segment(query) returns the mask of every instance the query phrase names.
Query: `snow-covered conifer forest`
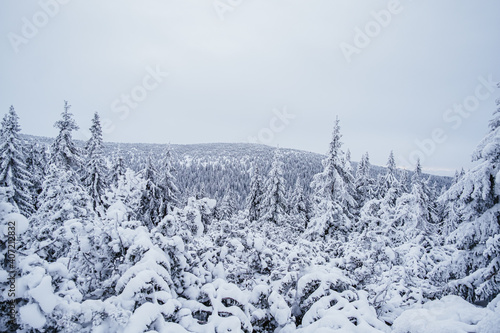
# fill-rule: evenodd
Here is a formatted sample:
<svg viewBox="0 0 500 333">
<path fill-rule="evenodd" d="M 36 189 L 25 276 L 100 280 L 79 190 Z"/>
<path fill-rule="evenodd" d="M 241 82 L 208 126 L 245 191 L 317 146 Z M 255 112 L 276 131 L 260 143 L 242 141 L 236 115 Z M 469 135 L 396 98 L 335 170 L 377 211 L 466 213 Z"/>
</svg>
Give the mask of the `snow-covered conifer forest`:
<svg viewBox="0 0 500 333">
<path fill-rule="evenodd" d="M 486 135 L 471 155 L 476 164 L 469 170 L 458 171 L 453 179 L 424 174 L 419 163 L 410 172 L 397 168 L 391 147 L 387 147 L 387 164 L 384 168 L 371 166 L 368 152 L 352 163 L 338 119 L 332 126 L 331 142 L 324 142 L 326 156 L 287 149 L 277 149 L 255 144 L 171 145 L 104 144 L 99 114 L 94 114 L 88 142 L 74 141 L 72 133 L 79 128 L 66 101 L 59 119 L 52 120 L 59 133 L 54 139 L 23 135 L 14 106 L 2 118 L 0 139 L 0 249 L 2 261 L 0 273 L 0 332 L 362 332 L 500 332 L 500 99 L 489 123 L 484 125 Z"/>
</svg>

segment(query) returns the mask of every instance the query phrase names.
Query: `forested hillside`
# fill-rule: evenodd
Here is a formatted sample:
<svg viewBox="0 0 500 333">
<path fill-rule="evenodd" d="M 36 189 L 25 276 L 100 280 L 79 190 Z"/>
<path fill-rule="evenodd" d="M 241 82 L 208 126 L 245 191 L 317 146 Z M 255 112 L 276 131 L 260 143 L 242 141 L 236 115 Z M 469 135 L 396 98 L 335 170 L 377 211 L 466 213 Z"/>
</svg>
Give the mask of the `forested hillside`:
<svg viewBox="0 0 500 333">
<path fill-rule="evenodd" d="M 41 332 L 460 332 L 498 332 L 500 320 L 500 100 L 487 133 L 472 155 L 475 167 L 458 173 L 453 179 L 423 175 L 420 163 L 410 172 L 398 169 L 389 146 L 386 167 L 372 167 L 367 153 L 356 163 L 351 162 L 338 118 L 334 124 L 331 143 L 325 142 L 326 155 L 247 144 L 167 145 L 115 144 L 103 142 L 99 114 L 93 115 L 90 140 L 83 143 L 73 141 L 72 134 L 78 128 L 67 102 L 55 126 L 59 132 L 56 138 L 46 139 L 21 135 L 19 119 L 13 106 L 3 118 L 0 137 L 0 233 L 1 268 L 0 275 L 0 331 Z"/>
<path fill-rule="evenodd" d="M 150 155 L 158 169 L 162 169 L 161 160 L 166 152 L 170 151 L 172 158 L 173 172 L 176 177 L 182 203 L 187 203 L 189 196 L 208 197 L 221 201 L 227 192 L 231 192 L 238 209 L 243 209 L 250 189 L 250 170 L 255 163 L 264 174 L 269 172 L 275 148 L 259 144 L 241 143 L 223 143 L 180 145 L 176 144 L 149 144 L 117 143 L 103 142 L 103 150 L 109 168 L 113 166 L 113 161 L 121 157 L 123 162 L 123 166 L 138 172 L 143 169 Z M 293 191 L 296 179 L 300 177 L 302 184 L 310 184 L 314 175 L 322 170 L 322 161 L 326 156 L 309 152 L 290 149 L 281 149 L 284 166 L 283 170 L 287 191 Z M 28 146 L 49 147 L 54 142 L 52 138 L 39 137 L 28 135 L 22 135 Z M 437 191 L 450 185 L 452 178 L 426 174 L 424 175 Z M 372 165 L 369 169 L 370 177 L 376 180 L 385 174 L 385 167 Z M 84 141 L 75 140 L 75 145 L 83 149 L 85 145 Z M 307 195 L 311 194 L 311 189 L 308 185 L 303 187 Z M 358 162 L 352 162 L 353 172 L 357 169 Z M 407 170 L 409 178 L 413 174 L 413 170 Z"/>
</svg>

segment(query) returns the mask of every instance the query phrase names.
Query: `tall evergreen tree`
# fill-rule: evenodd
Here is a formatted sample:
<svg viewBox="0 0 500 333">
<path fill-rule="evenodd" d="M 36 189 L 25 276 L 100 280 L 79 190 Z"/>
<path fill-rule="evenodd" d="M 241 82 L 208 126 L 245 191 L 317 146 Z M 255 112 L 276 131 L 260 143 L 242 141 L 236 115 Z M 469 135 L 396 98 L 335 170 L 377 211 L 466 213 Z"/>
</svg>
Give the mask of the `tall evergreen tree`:
<svg viewBox="0 0 500 333">
<path fill-rule="evenodd" d="M 351 202 L 347 201 L 345 202 L 346 206 L 346 213 L 349 218 L 357 218 L 359 211 L 355 201 L 356 194 L 355 179 L 353 172 L 353 164 L 351 160 L 351 153 L 348 148 L 344 160 L 344 165 L 346 185 L 346 189 L 347 195 L 351 197 L 354 200 Z"/>
<path fill-rule="evenodd" d="M 161 221 L 160 211 L 162 206 L 162 189 L 157 184 L 158 173 L 152 162 L 151 155 L 150 155 L 147 160 L 146 166 L 141 173 L 145 181 L 145 186 L 142 192 L 140 203 L 140 216 L 147 227 L 151 229 Z"/>
<path fill-rule="evenodd" d="M 386 171 L 385 175 L 381 177 L 377 190 L 377 195 L 379 198 L 383 198 L 391 188 L 396 190 L 400 190 L 400 183 L 397 177 L 397 172 L 395 160 L 394 156 L 393 151 L 391 151 L 386 165 Z"/>
<path fill-rule="evenodd" d="M 351 225 L 351 218 L 352 214 L 348 208 L 356 206 L 352 195 L 353 183 L 352 175 L 346 169 L 346 165 L 344 157 L 344 153 L 341 148 L 342 144 L 340 130 L 339 120 L 337 117 L 334 129 L 332 139 L 327 157 L 323 162 L 324 170 L 320 173 L 315 175 L 311 184 L 313 191 L 313 202 L 314 216 L 309 223 L 307 233 L 309 238 L 323 237 L 327 236 L 337 238 L 345 238 Z"/>
<path fill-rule="evenodd" d="M 228 187 L 225 191 L 225 194 L 221 201 L 217 203 L 214 215 L 219 220 L 228 220 L 234 215 L 237 210 L 236 207 L 235 196 L 236 196 L 234 191 Z"/>
<path fill-rule="evenodd" d="M 465 172 L 464 168 L 461 168 L 461 171 L 460 171 L 458 180 L 462 178 L 465 174 Z"/>
<path fill-rule="evenodd" d="M 473 154 L 473 160 L 478 164 L 462 176 L 439 200 L 453 209 L 454 215 L 448 217 L 448 223 L 457 225 L 457 229 L 448 236 L 447 242 L 456 245 L 457 251 L 451 266 L 452 276 L 459 278 L 449 284 L 452 291 L 472 301 L 491 299 L 500 292 L 500 133 L 500 99 L 497 103 L 498 108 L 489 124 L 490 131 L 477 147 Z"/>
<path fill-rule="evenodd" d="M 373 192 L 374 188 L 373 180 L 370 175 L 371 166 L 369 160 L 369 156 L 366 152 L 362 157 L 358 165 L 356 176 L 355 184 L 356 192 L 356 200 L 358 204 L 358 207 L 362 207 L 365 202 L 373 198 Z"/>
<path fill-rule="evenodd" d="M 323 162 L 324 169 L 323 172 L 314 176 L 313 185 L 314 194 L 317 200 L 326 199 L 337 202 L 347 211 L 348 207 L 354 205 L 354 200 L 350 189 L 353 185 L 353 178 L 346 168 L 344 153 L 340 146 L 342 146 L 339 120 L 337 117 L 331 141 L 330 144 L 329 151 L 326 158 Z"/>
<path fill-rule="evenodd" d="M 418 157 L 417 162 L 415 168 L 415 170 L 411 178 L 411 184 L 414 185 L 418 183 L 422 183 L 423 181 L 423 177 L 421 163 L 419 158 Z"/>
<path fill-rule="evenodd" d="M 459 224 L 463 221 L 461 209 L 460 211 L 457 206 L 454 200 L 448 201 L 438 201 L 442 208 L 442 224 L 440 230 L 441 235 L 447 237 L 458 228 Z M 446 193 L 445 191 L 439 199 L 441 199 Z"/>
<path fill-rule="evenodd" d="M 371 240 L 376 239 L 379 235 L 383 235 L 396 244 L 403 242 L 404 228 L 397 228 L 402 221 L 395 221 L 397 199 L 400 198 L 402 193 L 400 184 L 396 176 L 396 166 L 392 150 L 389 156 L 385 175 L 381 176 L 379 179 L 376 197 L 365 204 L 361 210 L 360 223 L 361 229 L 367 231 L 366 236 L 371 237 Z"/>
<path fill-rule="evenodd" d="M 8 187 L 12 189 L 12 195 L 11 202 L 16 204 L 22 214 L 28 216 L 33 212 L 34 208 L 30 189 L 32 185 L 30 181 L 30 177 L 25 162 L 25 156 L 23 152 L 23 142 L 20 138 L 20 127 L 18 121 L 18 117 L 13 106 L 11 106 L 9 111 L 5 116 L 2 122 L 2 126 L 0 140 L 0 186 L 4 187 Z"/>
<path fill-rule="evenodd" d="M 28 149 L 28 153 L 26 159 L 26 163 L 28 174 L 30 175 L 31 189 L 31 194 L 33 199 L 33 203 L 36 209 L 39 207 L 36 205 L 38 196 L 42 190 L 42 186 L 45 175 L 47 164 L 47 156 L 45 150 L 45 146 L 42 146 L 37 143 L 31 143 Z"/>
<path fill-rule="evenodd" d="M 346 172 L 352 175 L 353 173 L 353 167 L 351 157 L 351 153 L 349 149 L 347 149 L 345 156 L 345 168 Z"/>
<path fill-rule="evenodd" d="M 255 162 L 252 167 L 250 171 L 250 179 L 251 177 L 250 186 L 250 192 L 247 198 L 246 204 L 248 211 L 250 221 L 255 221 L 261 219 L 261 214 L 263 195 L 263 188 L 262 179 L 259 168 L 257 163 Z"/>
<path fill-rule="evenodd" d="M 423 178 L 420 160 L 417 160 L 415 170 L 412 176 L 411 188 L 411 192 L 403 195 L 397 201 L 397 218 L 400 222 L 398 223 L 405 229 L 408 239 L 416 239 L 419 235 L 425 238 L 435 234 L 435 230 L 437 219 L 437 214 L 436 205 L 432 200 L 430 191 L 426 181 L 421 178 Z"/>
<path fill-rule="evenodd" d="M 116 152 L 114 157 L 112 161 L 112 166 L 110 170 L 109 169 L 108 183 L 112 185 L 117 186 L 118 186 L 119 179 L 125 175 L 127 169 L 126 168 L 122 157 L 119 151 L 117 152 Z"/>
<path fill-rule="evenodd" d="M 459 180 L 460 176 L 459 175 L 458 170 L 455 170 L 455 172 L 452 182 L 451 186 L 452 185 L 456 184 Z"/>
<path fill-rule="evenodd" d="M 286 213 L 287 206 L 286 201 L 285 190 L 286 184 L 283 175 L 283 164 L 280 150 L 278 148 L 275 150 L 273 162 L 270 169 L 266 183 L 266 187 L 263 199 L 263 220 L 271 221 L 278 225 L 282 224 Z"/>
<path fill-rule="evenodd" d="M 56 164 L 62 168 L 67 170 L 67 169 L 71 168 L 76 171 L 80 171 L 82 165 L 81 160 L 81 155 L 79 150 L 74 143 L 72 139 L 72 131 L 79 129 L 72 115 L 68 110 L 72 107 L 65 100 L 64 110 L 61 114 L 62 119 L 57 121 L 54 125 L 54 127 L 58 128 L 60 131 L 51 147 L 51 162 Z"/>
<path fill-rule="evenodd" d="M 47 174 L 42 186 L 42 191 L 38 199 L 38 210 L 31 218 L 33 228 L 28 235 L 29 241 L 27 244 L 29 248 L 37 249 L 38 254 L 47 261 L 54 261 L 66 255 L 69 250 L 69 241 L 66 237 L 64 228 L 64 224 L 70 220 L 91 221 L 95 217 L 92 210 L 91 200 L 87 192 L 82 186 L 76 172 L 71 169 L 64 169 L 53 162 L 48 168 Z"/>
<path fill-rule="evenodd" d="M 289 201 L 290 208 L 289 211 L 291 216 L 291 220 L 295 222 L 295 228 L 299 231 L 303 231 L 306 227 L 308 222 L 309 212 L 309 203 L 307 197 L 304 192 L 304 189 L 302 185 L 299 177 L 297 177 L 293 193 Z"/>
<path fill-rule="evenodd" d="M 94 210 L 99 210 L 98 207 L 103 207 L 103 202 L 102 197 L 104 194 L 107 184 L 105 176 L 107 172 L 103 152 L 103 143 L 102 132 L 99 115 L 96 111 L 92 120 L 92 126 L 90 127 L 91 137 L 86 145 L 86 167 L 84 171 L 85 174 L 83 182 L 86 186 L 89 192 Z"/>
<path fill-rule="evenodd" d="M 173 174 L 174 170 L 170 148 L 168 148 L 165 153 L 161 166 L 159 184 L 161 200 L 160 217 L 162 218 L 168 214 L 172 210 L 174 206 L 178 204 L 178 197 L 179 191 L 177 186 L 175 177 Z"/>
<path fill-rule="evenodd" d="M 409 174 L 407 170 L 403 169 L 400 173 L 400 180 L 401 188 L 402 192 L 407 193 L 410 191 L 410 179 Z"/>
</svg>

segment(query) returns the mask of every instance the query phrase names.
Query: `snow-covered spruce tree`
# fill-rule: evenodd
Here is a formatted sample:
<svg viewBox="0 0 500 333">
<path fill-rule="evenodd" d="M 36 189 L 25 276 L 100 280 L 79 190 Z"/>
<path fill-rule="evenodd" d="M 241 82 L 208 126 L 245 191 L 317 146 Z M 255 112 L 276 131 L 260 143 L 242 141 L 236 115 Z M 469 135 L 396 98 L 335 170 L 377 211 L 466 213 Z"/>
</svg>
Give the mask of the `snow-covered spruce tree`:
<svg viewBox="0 0 500 333">
<path fill-rule="evenodd" d="M 454 184 L 458 183 L 459 179 L 460 179 L 460 175 L 458 171 L 459 170 L 455 170 L 455 171 L 451 185 L 456 185 Z"/>
<path fill-rule="evenodd" d="M 416 166 L 415 171 L 412 177 L 412 187 L 411 192 L 403 195 L 397 200 L 396 207 L 396 219 L 399 226 L 405 230 L 407 240 L 415 240 L 419 239 L 420 242 L 429 241 L 428 236 L 434 238 L 437 220 L 436 207 L 435 203 L 431 201 L 430 192 L 426 181 L 423 180 L 420 160 L 418 160 Z"/>
<path fill-rule="evenodd" d="M 371 243 L 381 235 L 388 238 L 383 240 L 384 243 L 388 242 L 390 244 L 391 242 L 402 243 L 404 230 L 397 227 L 397 223 L 395 217 L 397 200 L 402 194 L 401 186 L 396 176 L 396 167 L 392 150 L 387 163 L 386 174 L 380 177 L 379 187 L 377 192 L 381 199 L 373 199 L 367 202 L 363 207 L 361 211 L 360 224 L 364 225 L 367 229 L 367 234 Z"/>
<path fill-rule="evenodd" d="M 69 244 L 64 227 L 66 221 L 75 219 L 89 221 L 94 220 L 94 214 L 92 209 L 91 200 L 87 192 L 81 185 L 78 177 L 72 169 L 64 169 L 55 164 L 50 164 L 46 178 L 42 186 L 42 192 L 39 197 L 39 208 L 36 213 L 31 216 L 30 223 L 32 227 L 27 234 L 26 244 L 27 248 L 36 251 L 41 258 L 51 262 L 67 255 L 70 249 Z"/>
<path fill-rule="evenodd" d="M 463 216 L 462 218 L 463 211 L 460 209 L 455 200 L 441 200 L 446 194 L 446 192 L 441 195 L 438 202 L 442 210 L 441 213 L 442 219 L 442 223 L 440 229 L 440 233 L 443 237 L 447 237 L 458 228 L 459 224 L 463 221 Z"/>
<path fill-rule="evenodd" d="M 371 164 L 370 166 L 368 151 L 362 157 L 359 163 L 357 168 L 355 181 L 356 197 L 356 201 L 359 208 L 363 206 L 365 202 L 373 198 L 374 186 L 373 180 L 370 175 Z"/>
<path fill-rule="evenodd" d="M 51 147 L 51 155 L 50 162 L 55 164 L 64 169 L 72 169 L 77 172 L 81 171 L 82 163 L 80 150 L 77 148 L 72 139 L 72 131 L 79 129 L 72 115 L 68 110 L 72 107 L 65 100 L 64 110 L 61 114 L 62 119 L 57 121 L 53 126 L 60 130 L 58 135 L 53 143 Z"/>
<path fill-rule="evenodd" d="M 361 236 L 365 242 L 369 258 L 362 261 L 364 266 L 370 270 L 370 276 L 364 288 L 371 293 L 371 298 L 382 318 L 388 322 L 392 322 L 403 309 L 416 303 L 421 304 L 430 298 L 436 297 L 436 289 L 430 284 L 429 273 L 433 268 L 436 261 L 440 260 L 441 252 L 437 251 L 430 253 L 440 244 L 434 231 L 435 213 L 426 188 L 426 184 L 421 178 L 421 169 L 418 162 L 413 180 L 412 192 L 399 195 L 397 188 L 390 188 L 382 199 L 371 200 L 362 208 L 362 221 L 368 221 L 366 233 Z"/>
<path fill-rule="evenodd" d="M 261 214 L 263 195 L 263 186 L 262 179 L 259 168 L 257 163 L 255 162 L 250 170 L 250 179 L 251 177 L 250 186 L 250 192 L 247 198 L 246 205 L 248 211 L 249 219 L 251 222 L 261 219 Z"/>
<path fill-rule="evenodd" d="M 215 217 L 219 220 L 228 220 L 235 214 L 237 210 L 236 206 L 235 197 L 236 195 L 234 191 L 229 188 L 227 188 L 224 196 L 220 202 L 218 202 L 215 211 Z"/>
<path fill-rule="evenodd" d="M 392 262 L 395 258 L 393 249 L 396 244 L 401 244 L 405 241 L 404 232 L 396 223 L 395 217 L 396 209 L 396 202 L 401 194 L 399 183 L 395 177 L 395 166 L 392 152 L 389 158 L 386 174 L 379 178 L 379 184 L 383 190 L 378 192 L 379 194 L 386 193 L 380 198 L 377 197 L 366 202 L 360 212 L 359 224 L 361 232 L 359 235 L 351 234 L 352 240 L 346 247 L 350 254 L 346 258 L 347 268 L 357 285 L 366 288 L 366 284 L 379 280 L 383 272 L 387 272 L 392 266 Z"/>
<path fill-rule="evenodd" d="M 69 220 L 76 219 L 91 221 L 94 217 L 90 198 L 82 186 L 77 171 L 81 171 L 81 161 L 78 150 L 72 140 L 71 132 L 78 128 L 69 111 L 70 105 L 66 101 L 62 119 L 57 121 L 54 126 L 60 129 L 59 134 L 52 145 L 50 161 L 46 177 L 42 185 L 42 191 L 38 198 L 38 209 L 29 222 L 34 227 L 29 230 L 26 246 L 37 251 L 41 258 L 51 262 L 63 256 L 67 255 L 69 250 L 69 240 L 65 238 L 64 223 Z"/>
<path fill-rule="evenodd" d="M 346 169 L 346 164 L 344 158 L 344 153 L 341 148 L 342 144 L 340 131 L 339 120 L 337 117 L 334 129 L 332 139 L 327 157 L 323 162 L 324 170 L 320 173 L 315 175 L 311 184 L 313 191 L 313 215 L 306 231 L 306 237 L 313 240 L 319 237 L 327 237 L 337 239 L 345 239 L 351 226 L 351 221 L 352 213 L 349 209 L 355 206 L 355 202 L 353 198 L 353 180 L 352 176 Z"/>
<path fill-rule="evenodd" d="M 102 132 L 99 115 L 96 111 L 92 120 L 92 126 L 90 127 L 91 137 L 87 143 L 85 148 L 86 154 L 86 166 L 84 172 L 84 177 L 83 181 L 89 192 L 92 202 L 93 209 L 96 211 L 102 210 L 103 204 L 102 196 L 104 195 L 105 189 L 107 186 L 106 178 L 105 177 L 107 173 L 106 166 L 103 154 L 103 143 Z"/>
<path fill-rule="evenodd" d="M 453 185 L 459 182 L 460 179 L 465 175 L 465 171 L 464 168 L 461 168 L 461 171 L 458 173 L 457 173 L 455 178 L 454 179 Z"/>
<path fill-rule="evenodd" d="M 37 203 L 37 199 L 42 190 L 42 184 L 45 176 L 45 172 L 47 165 L 47 155 L 45 151 L 46 147 L 34 142 L 28 147 L 28 151 L 26 159 L 26 164 L 28 173 L 30 176 L 30 181 L 32 185 L 30 190 L 35 208 L 36 209 L 38 208 Z"/>
<path fill-rule="evenodd" d="M 400 191 L 400 183 L 398 179 L 397 174 L 396 164 L 394 156 L 393 151 L 391 151 L 386 165 L 386 171 L 385 175 L 381 177 L 378 185 L 376 197 L 383 198 L 391 188 Z"/>
<path fill-rule="evenodd" d="M 80 313 L 76 314 L 80 308 L 82 297 L 75 284 L 67 268 L 68 258 L 62 258 L 55 262 L 47 262 L 34 253 L 20 257 L 18 265 L 20 276 L 17 280 L 16 295 L 16 303 L 18 310 L 17 322 L 19 326 L 17 331 L 28 332 L 91 332 L 80 325 L 77 319 Z"/>
<path fill-rule="evenodd" d="M 23 150 L 23 142 L 20 137 L 20 127 L 18 121 L 18 117 L 13 106 L 11 106 L 8 112 L 3 119 L 0 140 L 0 187 L 12 187 L 13 194 L 10 199 L 13 204 L 15 204 L 23 215 L 28 216 L 32 214 L 34 209 L 30 188 L 32 186 L 25 162 L 25 156 Z"/>
<path fill-rule="evenodd" d="M 108 179 L 108 184 L 116 186 L 118 186 L 118 183 L 121 177 L 125 175 L 126 169 L 123 159 L 119 151 L 115 154 L 115 155 L 112 161 L 112 166 L 109 170 Z"/>
<path fill-rule="evenodd" d="M 158 173 L 152 162 L 151 155 L 149 155 L 145 167 L 141 173 L 145 181 L 145 186 L 142 193 L 140 204 L 140 217 L 146 226 L 151 229 L 161 221 L 160 213 L 162 206 L 162 189 L 157 184 Z"/>
<path fill-rule="evenodd" d="M 425 192 L 419 189 L 425 186 L 424 181 L 416 177 L 412 193 L 401 195 L 399 183 L 393 176 L 393 171 L 390 167 L 381 179 L 381 184 L 387 183 L 386 194 L 381 198 L 377 198 L 367 201 L 361 210 L 360 223 L 363 227 L 363 231 L 358 235 L 352 232 L 350 241 L 344 245 L 344 263 L 339 267 L 344 267 L 358 288 L 368 291 L 370 300 L 375 306 L 380 316 L 389 323 L 393 321 L 405 307 L 424 302 L 427 299 L 435 297 L 436 289 L 429 282 L 428 275 L 437 261 L 441 259 L 441 252 L 437 251 L 429 253 L 437 243 L 427 225 L 431 220 L 429 210 L 432 205 Z M 389 156 L 389 165 L 393 164 Z M 417 174 L 422 173 L 418 169 Z"/>
<path fill-rule="evenodd" d="M 159 179 L 158 187 L 160 188 L 161 204 L 159 213 L 161 218 L 167 215 L 172 210 L 174 206 L 178 204 L 178 198 L 179 190 L 176 184 L 176 180 L 173 174 L 174 170 L 170 148 L 169 147 L 166 151 L 161 163 L 162 163 L 159 173 L 160 174 Z"/>
<path fill-rule="evenodd" d="M 411 185 L 414 185 L 422 182 L 422 176 L 423 178 L 422 172 L 422 168 L 421 163 L 419 158 L 418 158 L 416 163 L 414 172 L 411 178 Z"/>
<path fill-rule="evenodd" d="M 123 263 L 120 267 L 119 277 L 115 285 L 116 296 L 112 297 L 113 301 L 119 304 L 131 314 L 125 324 L 125 332 L 143 332 L 151 330 L 164 331 L 169 331 L 169 326 L 172 331 L 178 331 L 179 327 L 172 327 L 171 323 L 176 321 L 177 312 L 181 305 L 176 298 L 175 290 L 171 275 L 172 260 L 167 253 L 167 247 L 184 246 L 180 238 L 170 239 L 157 235 L 154 244 L 151 235 L 145 226 L 138 226 L 133 229 L 126 228 L 119 230 L 126 252 Z M 185 257 L 180 259 L 185 262 Z"/>
<path fill-rule="evenodd" d="M 89 299 L 97 299 L 103 297 L 109 287 L 106 280 L 111 277 L 116 270 L 116 266 L 120 265 L 119 256 L 109 247 L 112 240 L 112 225 L 106 225 L 99 218 L 89 219 L 82 218 L 64 221 L 63 232 L 64 239 L 69 243 L 67 257 L 68 262 L 67 266 L 72 278 L 82 295 L 84 300 Z"/>
<path fill-rule="evenodd" d="M 347 149 L 345 156 L 345 168 L 346 172 L 352 175 L 353 175 L 353 166 L 352 162 L 350 149 Z"/>
<path fill-rule="evenodd" d="M 345 178 L 346 192 L 348 196 L 344 202 L 346 206 L 346 212 L 347 216 L 351 219 L 357 219 L 359 215 L 359 210 L 356 204 L 355 199 L 356 195 L 355 178 L 353 172 L 353 166 L 351 160 L 351 155 L 350 150 L 347 150 L 347 153 L 345 154 L 343 167 L 345 171 Z M 352 197 L 352 201 L 350 200 Z"/>
<path fill-rule="evenodd" d="M 201 199 L 207 197 L 206 193 L 205 184 L 203 183 L 198 186 L 197 187 L 195 191 L 194 195 L 193 195 L 196 200 Z"/>
<path fill-rule="evenodd" d="M 118 178 L 117 184 L 111 184 L 111 187 L 106 192 L 104 199 L 106 206 L 108 207 L 118 202 L 125 206 L 128 210 L 127 214 L 129 218 L 135 220 L 140 219 L 140 207 L 143 191 L 145 188 L 145 182 L 139 173 L 137 173 L 130 169 L 126 169 L 123 175 Z"/>
<path fill-rule="evenodd" d="M 406 170 L 404 169 L 400 171 L 400 178 L 401 189 L 403 193 L 409 193 L 410 191 L 410 179 L 409 172 Z"/>
<path fill-rule="evenodd" d="M 455 210 L 454 221 L 450 222 L 458 225 L 457 229 L 448 236 L 447 242 L 456 245 L 457 251 L 453 257 L 451 268 L 451 276 L 457 278 L 449 283 L 450 290 L 470 301 L 489 300 L 496 296 L 500 290 L 500 148 L 500 100 L 497 100 L 498 109 L 494 113 L 493 119 L 489 123 L 490 131 L 480 143 L 474 152 L 472 159 L 478 164 L 466 173 L 439 199 Z"/>
<path fill-rule="evenodd" d="M 287 202 L 286 204 L 285 188 L 286 184 L 283 175 L 283 164 L 280 150 L 277 148 L 274 153 L 274 158 L 267 178 L 265 191 L 262 202 L 262 220 L 270 221 L 278 225 L 283 225 L 286 214 Z"/>
<path fill-rule="evenodd" d="M 302 185 L 299 176 L 297 178 L 292 196 L 290 198 L 289 202 L 290 210 L 289 208 L 290 215 L 290 219 L 293 226 L 298 232 L 303 232 L 307 226 L 309 214 L 309 204 L 308 199 L 304 192 L 304 189 Z"/>
</svg>

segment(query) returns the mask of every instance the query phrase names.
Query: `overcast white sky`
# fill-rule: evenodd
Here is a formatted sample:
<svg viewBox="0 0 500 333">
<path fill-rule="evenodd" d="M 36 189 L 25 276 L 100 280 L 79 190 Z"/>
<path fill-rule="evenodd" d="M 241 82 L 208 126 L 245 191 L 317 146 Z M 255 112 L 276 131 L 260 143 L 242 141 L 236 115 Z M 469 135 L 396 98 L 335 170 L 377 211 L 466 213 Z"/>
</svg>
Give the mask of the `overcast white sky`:
<svg viewBox="0 0 500 333">
<path fill-rule="evenodd" d="M 354 160 L 358 160 L 365 151 L 369 151 L 372 164 L 385 165 L 390 150 L 394 150 L 399 165 L 412 169 L 411 162 L 420 153 L 426 171 L 438 174 L 452 174 L 457 168 L 470 166 L 470 154 L 485 133 L 500 90 L 482 85 L 478 77 L 500 81 L 500 2 L 496 0 L 469 1 L 465 0 L 415 1 L 401 0 L 397 6 L 393 1 L 353 0 L 86 0 L 52 0 L 32 1 L 4 0 L 0 5 L 0 114 L 7 112 L 10 105 L 14 105 L 19 115 L 23 132 L 36 135 L 53 136 L 57 134 L 53 124 L 59 117 L 65 99 L 69 100 L 81 131 L 74 136 L 84 140 L 93 112 L 98 111 L 106 123 L 105 141 L 169 143 L 245 142 L 252 136 L 267 144 L 326 153 L 336 114 L 340 117 L 345 148 L 350 148 Z M 375 20 L 373 12 L 393 10 L 390 19 L 382 14 L 383 26 Z M 340 45 L 360 46 L 347 60 Z M 463 114 L 447 109 L 465 103 Z M 290 116 L 283 121 L 276 117 L 277 109 L 282 115 L 285 109 Z M 361 39 L 358 28 L 370 34 L 369 41 Z M 148 75 L 152 71 L 161 71 L 156 81 Z M 438 127 L 433 144 L 429 141 Z M 426 143 L 420 149 L 416 141 Z M 127 106 L 126 95 L 132 95 Z M 220 13 L 213 7 L 219 3 Z"/>
</svg>

